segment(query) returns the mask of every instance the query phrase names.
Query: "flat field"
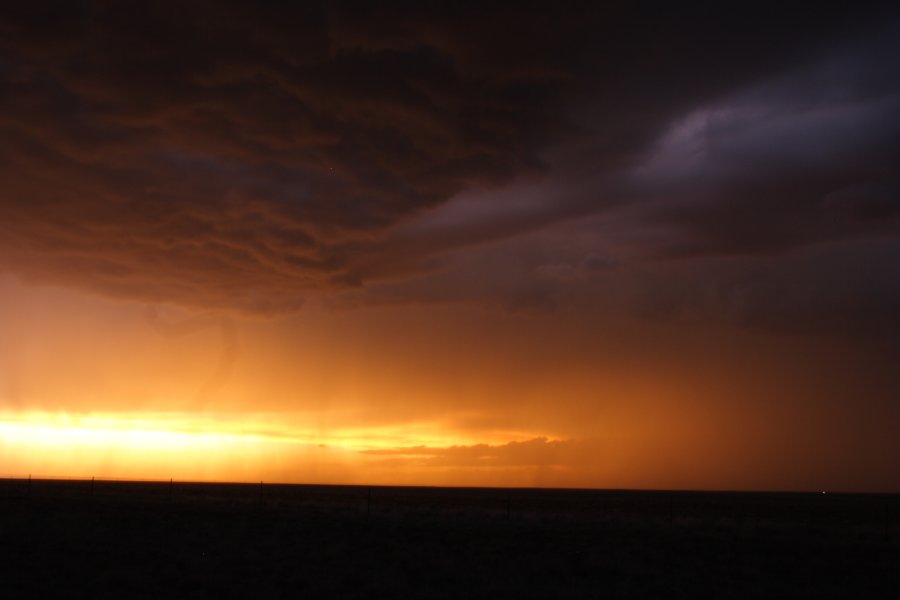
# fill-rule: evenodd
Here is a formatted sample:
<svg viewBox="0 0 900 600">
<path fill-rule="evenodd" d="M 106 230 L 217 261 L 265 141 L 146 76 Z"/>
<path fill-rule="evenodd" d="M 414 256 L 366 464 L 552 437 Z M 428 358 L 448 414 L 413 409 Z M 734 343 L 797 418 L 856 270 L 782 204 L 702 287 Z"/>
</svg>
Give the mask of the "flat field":
<svg viewBox="0 0 900 600">
<path fill-rule="evenodd" d="M 465 598 L 480 597 L 503 598 L 699 598 L 896 598 L 900 590 L 900 497 L 893 495 L 433 488 L 125 482 L 78 480 L 1 480 L 0 485 L 0 598 Z"/>
</svg>

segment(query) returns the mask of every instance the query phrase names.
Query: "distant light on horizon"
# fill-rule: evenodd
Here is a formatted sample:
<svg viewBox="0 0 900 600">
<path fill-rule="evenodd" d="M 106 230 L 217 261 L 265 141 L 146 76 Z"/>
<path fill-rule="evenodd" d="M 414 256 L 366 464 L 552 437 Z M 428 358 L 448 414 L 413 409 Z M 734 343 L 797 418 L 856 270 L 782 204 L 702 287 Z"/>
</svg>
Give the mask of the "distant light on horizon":
<svg viewBox="0 0 900 600">
<path fill-rule="evenodd" d="M 337 466 L 339 471 L 371 469 L 372 462 L 414 459 L 424 450 L 463 447 L 470 440 L 448 437 L 438 426 L 425 424 L 410 428 L 339 428 L 323 432 L 293 428 L 275 415 L 235 415 L 199 415 L 192 413 L 119 413 L 83 414 L 36 412 L 17 413 L 3 412 L 0 416 L 0 457 L 4 457 L 5 475 L 19 477 L 32 474 L 56 477 L 79 477 L 168 479 L 172 477 L 201 481 L 256 481 L 261 477 L 271 482 L 304 483 L 340 481 L 339 475 L 327 469 Z M 526 434 L 520 434 L 516 439 L 532 439 Z"/>
</svg>

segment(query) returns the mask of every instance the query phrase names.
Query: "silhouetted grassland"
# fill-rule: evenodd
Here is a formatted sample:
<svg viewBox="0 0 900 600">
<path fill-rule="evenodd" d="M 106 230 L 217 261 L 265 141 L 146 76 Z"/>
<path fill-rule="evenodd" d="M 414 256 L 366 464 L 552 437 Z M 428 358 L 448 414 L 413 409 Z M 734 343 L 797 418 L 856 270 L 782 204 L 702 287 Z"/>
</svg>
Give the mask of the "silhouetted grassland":
<svg viewBox="0 0 900 600">
<path fill-rule="evenodd" d="M 782 597 L 849 598 L 894 597 L 900 587 L 900 498 L 888 495 L 724 493 L 413 488 L 66 481 L 0 481 L 0 594 L 3 598 L 40 597 L 190 598 L 409 597 L 447 598 L 618 597 Z"/>
</svg>

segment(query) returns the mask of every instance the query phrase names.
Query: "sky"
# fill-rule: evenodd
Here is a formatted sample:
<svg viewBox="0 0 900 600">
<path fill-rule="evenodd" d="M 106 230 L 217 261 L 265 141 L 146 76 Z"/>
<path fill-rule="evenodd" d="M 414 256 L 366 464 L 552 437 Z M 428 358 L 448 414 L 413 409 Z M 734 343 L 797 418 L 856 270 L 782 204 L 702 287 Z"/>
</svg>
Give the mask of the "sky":
<svg viewBox="0 0 900 600">
<path fill-rule="evenodd" d="M 581 3 L 307 3 L 41 1 L 3 5 L 0 15 L 0 475 L 369 484 L 689 489 L 900 491 L 900 47 L 900 12 L 890 3 L 828 3 L 809 11 L 766 1 L 700 7 L 639 2 Z"/>
</svg>

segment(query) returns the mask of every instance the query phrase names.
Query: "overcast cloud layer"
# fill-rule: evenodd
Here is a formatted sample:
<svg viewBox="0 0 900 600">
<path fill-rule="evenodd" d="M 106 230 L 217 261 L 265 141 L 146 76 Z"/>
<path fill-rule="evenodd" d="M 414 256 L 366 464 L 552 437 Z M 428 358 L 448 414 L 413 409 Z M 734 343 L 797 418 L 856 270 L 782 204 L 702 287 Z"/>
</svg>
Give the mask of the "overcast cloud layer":
<svg viewBox="0 0 900 600">
<path fill-rule="evenodd" d="M 304 9 L 246 7 L 229 3 L 145 3 L 61 2 L 2 8 L 0 36 L 0 266 L 29 280 L 74 286 L 117 297 L 263 315 L 298 310 L 310 294 L 328 293 L 335 305 L 466 301 L 534 311 L 585 301 L 649 318 L 724 318 L 762 329 L 876 334 L 900 331 L 900 176 L 900 27 L 891 7 L 832 5 L 790 16 L 777 4 L 697 10 L 622 3 L 603 6 L 463 7 L 435 3 L 402 8 L 303 3 Z"/>
</svg>

